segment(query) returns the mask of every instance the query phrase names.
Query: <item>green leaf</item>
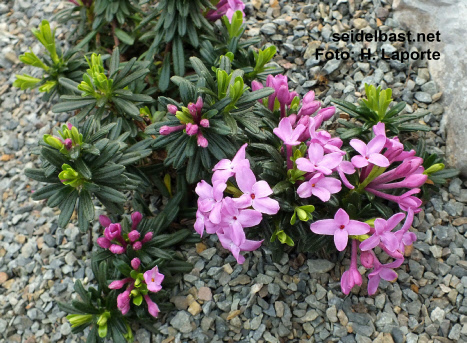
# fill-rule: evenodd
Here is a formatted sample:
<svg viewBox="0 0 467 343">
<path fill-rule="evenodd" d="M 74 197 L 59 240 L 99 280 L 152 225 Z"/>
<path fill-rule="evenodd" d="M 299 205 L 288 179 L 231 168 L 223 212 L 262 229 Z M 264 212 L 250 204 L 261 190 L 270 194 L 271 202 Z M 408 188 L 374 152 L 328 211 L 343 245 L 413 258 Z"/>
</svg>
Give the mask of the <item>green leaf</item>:
<svg viewBox="0 0 467 343">
<path fill-rule="evenodd" d="M 174 71 L 176 75 L 183 76 L 185 73 L 185 58 L 182 40 L 177 36 L 174 40 L 172 49 L 173 53 L 173 57 Z"/>
<path fill-rule="evenodd" d="M 54 184 L 43 187 L 35 191 L 32 196 L 32 199 L 37 201 L 40 200 L 46 199 L 53 195 L 66 186 L 60 183 L 61 184 Z"/>
<path fill-rule="evenodd" d="M 90 179 L 92 178 L 92 174 L 91 171 L 84 161 L 80 158 L 75 161 L 75 165 L 76 169 L 84 178 L 89 180 Z"/>
<path fill-rule="evenodd" d="M 73 187 L 63 185 L 63 188 L 51 196 L 49 198 L 47 202 L 47 206 L 51 207 L 55 207 L 64 202 L 69 195 L 75 190 Z"/>
<path fill-rule="evenodd" d="M 92 202 L 91 196 L 89 192 L 85 190 L 81 190 L 79 197 L 79 205 L 83 208 L 83 212 L 87 220 L 92 221 L 94 218 L 95 213 L 94 208 L 94 206 Z"/>
<path fill-rule="evenodd" d="M 161 91 L 164 92 L 168 89 L 170 81 L 170 52 L 168 52 L 164 58 L 164 60 L 162 66 L 161 72 L 158 85 Z"/>
<path fill-rule="evenodd" d="M 58 223 L 59 227 L 65 228 L 68 223 L 73 213 L 75 207 L 76 201 L 78 198 L 78 190 L 74 190 L 59 207 L 61 211 L 59 216 Z"/>
<path fill-rule="evenodd" d="M 71 101 L 63 101 L 57 104 L 52 107 L 52 111 L 55 113 L 59 113 L 64 112 L 80 109 L 85 107 L 89 105 L 95 105 L 96 103 L 96 99 L 94 98 L 87 97 L 85 98 L 81 98 L 79 101 L 78 99 Z M 62 100 L 63 95 L 60 99 Z"/>
<path fill-rule="evenodd" d="M 149 73 L 149 69 L 145 68 L 134 72 L 128 75 L 123 78 L 118 82 L 115 83 L 114 86 L 115 89 L 119 88 L 121 89 L 127 86 L 133 82 L 141 78 L 143 78 Z"/>
<path fill-rule="evenodd" d="M 100 189 L 97 193 L 99 196 L 111 202 L 118 203 L 123 203 L 127 200 L 125 196 L 120 192 L 110 187 L 102 185 L 100 185 Z"/>
<path fill-rule="evenodd" d="M 122 165 L 116 164 L 112 164 L 101 168 L 94 172 L 93 176 L 93 180 L 97 181 L 100 180 L 104 180 L 111 179 L 122 174 L 125 170 L 125 167 Z"/>
<path fill-rule="evenodd" d="M 115 28 L 115 34 L 119 40 L 128 45 L 133 45 L 135 39 L 127 33 L 124 31 L 118 28 Z"/>
</svg>

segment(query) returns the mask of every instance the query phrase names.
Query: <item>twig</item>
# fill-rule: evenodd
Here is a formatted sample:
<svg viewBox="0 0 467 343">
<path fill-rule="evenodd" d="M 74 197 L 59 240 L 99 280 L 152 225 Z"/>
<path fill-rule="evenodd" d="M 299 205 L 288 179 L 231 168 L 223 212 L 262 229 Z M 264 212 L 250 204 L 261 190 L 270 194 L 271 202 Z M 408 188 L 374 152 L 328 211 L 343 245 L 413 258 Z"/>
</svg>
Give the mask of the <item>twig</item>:
<svg viewBox="0 0 467 343">
<path fill-rule="evenodd" d="M 114 39 L 114 43 L 115 47 L 118 47 L 119 45 L 119 40 L 115 33 L 116 25 L 115 18 L 112 22 L 112 34 Z"/>
</svg>

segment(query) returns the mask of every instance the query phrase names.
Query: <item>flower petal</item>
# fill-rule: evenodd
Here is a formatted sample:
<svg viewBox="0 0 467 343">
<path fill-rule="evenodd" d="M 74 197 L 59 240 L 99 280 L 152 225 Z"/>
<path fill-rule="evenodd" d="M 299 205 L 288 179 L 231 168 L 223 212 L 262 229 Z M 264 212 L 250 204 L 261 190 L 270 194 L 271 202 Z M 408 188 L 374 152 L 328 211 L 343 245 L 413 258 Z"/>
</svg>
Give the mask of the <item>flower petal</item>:
<svg viewBox="0 0 467 343">
<path fill-rule="evenodd" d="M 236 171 L 236 178 L 237 184 L 240 189 L 243 193 L 251 193 L 253 185 L 256 183 L 256 178 L 252 170 L 248 168 L 242 168 Z"/>
<path fill-rule="evenodd" d="M 382 167 L 388 167 L 390 164 L 389 160 L 384 156 L 380 154 L 376 153 L 373 153 L 369 155 L 368 161 L 374 164 L 375 165 Z"/>
<path fill-rule="evenodd" d="M 310 182 L 303 182 L 297 189 L 297 194 L 302 198 L 307 198 L 311 196 L 312 194 L 313 187 L 311 186 Z"/>
<path fill-rule="evenodd" d="M 263 180 L 262 180 L 255 183 L 252 188 L 252 193 L 254 193 L 256 198 L 261 198 L 266 197 L 272 194 L 273 194 L 273 192 L 271 188 L 267 182 Z"/>
<path fill-rule="evenodd" d="M 340 208 L 336 213 L 335 212 L 334 219 L 336 226 L 340 226 L 342 225 L 347 226 L 345 225 L 349 224 L 350 219 L 349 216 L 344 209 Z"/>
<path fill-rule="evenodd" d="M 259 212 L 255 210 L 248 209 L 246 210 L 241 210 L 237 218 L 241 225 L 246 228 L 258 225 L 261 222 L 262 218 L 262 214 Z"/>
<path fill-rule="evenodd" d="M 317 197 L 322 201 L 325 202 L 329 201 L 331 194 L 327 189 L 323 187 L 319 187 L 315 186 L 316 187 L 312 187 L 312 194 Z"/>
<path fill-rule="evenodd" d="M 261 245 L 263 241 L 263 240 L 260 241 L 246 240 L 245 241 L 240 247 L 241 250 L 244 251 L 253 251 L 258 249 Z"/>
<path fill-rule="evenodd" d="M 386 138 L 385 135 L 377 135 L 368 143 L 367 147 L 367 151 L 368 155 L 375 153 L 380 153 L 382 149 L 383 149 L 386 142 Z"/>
<path fill-rule="evenodd" d="M 400 242 L 397 238 L 394 233 L 390 232 L 385 232 L 381 237 L 382 242 L 384 243 L 386 247 L 389 251 L 393 252 L 397 250 L 400 244 Z"/>
<path fill-rule="evenodd" d="M 380 242 L 380 237 L 377 235 L 373 235 L 361 242 L 359 248 L 363 251 L 368 251 L 372 249 L 377 246 Z"/>
<path fill-rule="evenodd" d="M 315 222 L 310 225 L 310 229 L 313 233 L 317 234 L 330 235 L 334 235 L 335 231 L 339 228 L 333 219 L 323 219 L 325 220 L 320 220 Z"/>
<path fill-rule="evenodd" d="M 348 234 L 347 230 L 343 229 L 344 230 L 338 229 L 337 229 L 334 234 L 334 242 L 337 249 L 337 250 L 342 251 L 346 248 L 348 241 Z"/>
<path fill-rule="evenodd" d="M 367 233 L 370 231 L 370 227 L 368 224 L 358 221 L 354 220 L 350 220 L 348 224 L 346 225 L 346 229 L 349 233 L 351 235 L 362 235 Z"/>
<path fill-rule="evenodd" d="M 387 281 L 391 281 L 395 280 L 398 276 L 396 272 L 394 270 L 387 268 L 382 268 L 379 274 L 381 278 Z"/>
<path fill-rule="evenodd" d="M 375 294 L 379 285 L 381 277 L 377 274 L 373 276 L 371 275 L 369 275 L 368 282 L 368 294 L 371 295 Z"/>
<path fill-rule="evenodd" d="M 258 198 L 252 201 L 252 205 L 254 209 L 262 213 L 263 213 L 271 215 L 275 214 L 279 211 L 280 207 L 278 202 L 276 200 L 266 197 L 262 198 Z"/>
<path fill-rule="evenodd" d="M 144 295 L 144 298 L 147 304 L 148 308 L 148 312 L 155 318 L 157 318 L 160 311 L 158 305 L 152 301 L 148 295 Z"/>
<path fill-rule="evenodd" d="M 315 168 L 313 163 L 311 163 L 309 159 L 303 158 L 299 158 L 296 160 L 297 168 L 297 169 L 306 172 L 311 172 L 315 171 Z"/>
<path fill-rule="evenodd" d="M 349 143 L 360 155 L 365 156 L 366 156 L 367 148 L 366 144 L 362 141 L 358 139 L 351 139 Z"/>
</svg>

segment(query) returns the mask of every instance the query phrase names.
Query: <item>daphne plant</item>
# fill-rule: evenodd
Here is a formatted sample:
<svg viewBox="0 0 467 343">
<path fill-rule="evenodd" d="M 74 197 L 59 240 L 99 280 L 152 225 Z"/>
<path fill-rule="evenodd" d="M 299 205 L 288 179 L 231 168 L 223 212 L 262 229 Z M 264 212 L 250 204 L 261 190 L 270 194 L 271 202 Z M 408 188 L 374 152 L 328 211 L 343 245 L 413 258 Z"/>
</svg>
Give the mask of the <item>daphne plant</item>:
<svg viewBox="0 0 467 343">
<path fill-rule="evenodd" d="M 338 108 L 347 113 L 361 123 L 360 125 L 351 121 L 338 120 L 344 127 L 337 129 L 341 139 L 348 139 L 361 136 L 370 133 L 371 127 L 380 122 L 385 124 L 387 129 L 391 134 L 396 135 L 404 132 L 425 131 L 430 131 L 429 127 L 425 125 L 410 122 L 426 115 L 427 113 L 423 111 L 417 114 L 399 114 L 406 108 L 406 102 L 401 102 L 389 109 L 389 105 L 393 102 L 391 89 L 387 89 L 383 90 L 372 85 L 365 84 L 365 90 L 367 98 L 360 101 L 358 106 L 343 100 L 335 99 L 332 100 Z"/>
<path fill-rule="evenodd" d="M 55 32 L 51 30 L 48 20 L 43 20 L 37 29 L 33 29 L 32 32 L 45 49 L 46 53 L 41 59 L 31 50 L 25 53 L 19 57 L 20 61 L 33 67 L 42 69 L 43 74 L 40 79 L 27 74 L 17 75 L 13 86 L 23 89 L 27 89 L 38 88 L 40 92 L 44 93 L 44 100 L 48 100 L 57 94 L 68 94 L 71 92 L 60 82 L 62 78 L 74 80 L 79 80 L 83 75 L 85 64 L 81 56 L 78 52 L 82 44 L 77 45 L 74 49 L 70 50 L 65 53 L 60 49 L 56 45 L 54 36 Z"/>
<path fill-rule="evenodd" d="M 51 207 L 59 206 L 61 212 L 58 223 L 62 227 L 67 225 L 76 206 L 78 211 L 78 226 L 83 230 L 88 229 L 88 222 L 94 219 L 94 206 L 92 202 L 92 196 L 96 197 L 108 210 L 114 213 L 123 213 L 122 205 L 127 199 L 123 192 L 135 190 L 142 181 L 141 177 L 136 171 L 129 172 L 126 167 L 151 154 L 151 150 L 147 148 L 151 141 L 147 140 L 130 147 L 117 139 L 121 129 L 121 122 L 102 126 L 88 120 L 79 129 L 71 123 L 63 125 L 61 130 L 57 130 L 57 135 L 45 135 L 39 152 L 42 162 L 41 169 L 27 169 L 25 174 L 33 179 L 50 184 L 42 188 L 36 190 L 33 195 L 34 200 L 48 199 L 46 204 Z"/>
<path fill-rule="evenodd" d="M 190 60 L 197 74 L 197 80 L 195 84 L 185 79 L 178 77 L 172 77 L 173 82 L 180 88 L 181 103 L 169 98 L 159 97 L 159 104 L 167 108 L 166 120 L 147 126 L 146 134 L 157 136 L 154 142 L 153 149 L 165 148 L 168 152 L 164 164 L 171 165 L 178 169 L 187 164 L 186 174 L 188 182 L 192 183 L 198 180 L 203 172 L 212 169 L 214 161 L 233 156 L 235 152 L 235 144 L 229 136 L 240 132 L 243 123 L 249 120 L 241 115 L 254 108 L 256 100 L 269 95 L 273 91 L 267 88 L 253 92 L 249 92 L 242 79 L 243 72 L 239 70 L 231 71 L 231 60 L 223 55 L 222 59 L 224 67 L 215 69 L 215 74 L 207 69 L 199 59 L 193 57 Z"/>
<path fill-rule="evenodd" d="M 89 68 L 82 78 L 82 82 L 78 84 L 70 80 L 63 80 L 74 93 L 79 95 L 70 95 L 60 97 L 61 102 L 53 107 L 53 111 L 57 113 L 79 110 L 76 118 L 80 121 L 88 116 L 107 125 L 119 118 L 123 119 L 124 130 L 129 132 L 131 136 L 136 136 L 137 132 L 136 122 L 142 123 L 143 119 L 140 115 L 141 104 L 152 102 L 153 98 L 144 91 L 146 85 L 143 80 L 150 70 L 146 68 L 149 63 L 137 62 L 135 58 L 127 62 L 124 66 L 120 66 L 120 53 L 117 47 L 111 55 L 109 70 L 105 69 L 101 55 L 94 54 L 87 60 Z"/>
</svg>

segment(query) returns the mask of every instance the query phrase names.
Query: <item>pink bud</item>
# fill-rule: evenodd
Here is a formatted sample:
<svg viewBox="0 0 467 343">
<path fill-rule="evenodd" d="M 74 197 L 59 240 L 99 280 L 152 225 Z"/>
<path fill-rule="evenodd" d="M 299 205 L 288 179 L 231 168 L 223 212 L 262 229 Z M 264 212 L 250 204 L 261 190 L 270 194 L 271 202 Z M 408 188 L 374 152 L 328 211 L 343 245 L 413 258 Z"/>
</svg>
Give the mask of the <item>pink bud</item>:
<svg viewBox="0 0 467 343">
<path fill-rule="evenodd" d="M 205 148 L 208 146 L 208 142 L 206 138 L 199 132 L 197 138 L 197 142 L 198 146 Z"/>
<path fill-rule="evenodd" d="M 254 80 L 251 85 L 252 91 L 256 91 L 257 90 L 262 89 L 264 88 L 262 84 L 263 83 L 257 82 L 259 81 Z"/>
<path fill-rule="evenodd" d="M 142 242 L 140 241 L 138 241 L 134 243 L 133 244 L 132 246 L 135 251 L 138 250 L 140 250 L 142 247 Z"/>
<path fill-rule="evenodd" d="M 140 236 L 140 233 L 136 230 L 132 230 L 128 235 L 129 240 L 132 242 L 134 242 L 138 240 Z"/>
<path fill-rule="evenodd" d="M 281 104 L 287 104 L 289 100 L 289 91 L 287 86 L 286 85 L 282 85 L 276 92 L 276 96 L 278 100 Z"/>
<path fill-rule="evenodd" d="M 112 253 L 117 254 L 122 254 L 124 253 L 126 249 L 122 246 L 116 244 L 112 244 L 109 249 Z"/>
<path fill-rule="evenodd" d="M 195 104 L 197 111 L 198 114 L 201 114 L 204 103 L 202 97 L 198 97 L 196 104 Z"/>
<path fill-rule="evenodd" d="M 209 120 L 207 119 L 203 119 L 200 121 L 200 125 L 205 128 L 209 128 L 210 126 Z"/>
<path fill-rule="evenodd" d="M 372 268 L 374 263 L 374 258 L 373 254 L 369 251 L 362 251 L 360 254 L 360 261 L 363 266 L 368 269 L 368 268 Z"/>
<path fill-rule="evenodd" d="M 74 126 L 70 123 L 67 123 L 67 127 L 70 131 L 73 127 Z"/>
<path fill-rule="evenodd" d="M 171 104 L 167 105 L 167 108 L 168 112 L 174 115 L 175 115 L 178 110 L 177 106 L 173 105 L 174 104 Z"/>
<path fill-rule="evenodd" d="M 127 283 L 133 280 L 131 279 L 133 278 L 127 278 L 120 280 L 116 280 L 110 283 L 108 287 L 110 289 L 120 289 Z"/>
<path fill-rule="evenodd" d="M 132 213 L 131 217 L 132 223 L 132 228 L 133 230 L 136 229 L 136 228 L 141 221 L 142 219 L 142 214 L 140 212 L 136 211 L 137 212 Z"/>
<path fill-rule="evenodd" d="M 328 120 L 335 114 L 336 110 L 336 108 L 332 106 L 331 107 L 323 108 L 317 112 L 319 113 L 317 114 L 321 114 L 323 117 L 323 121 L 327 121 Z"/>
<path fill-rule="evenodd" d="M 111 223 L 111 222 L 110 218 L 104 215 L 100 215 L 99 217 L 99 221 L 102 226 L 104 227 L 108 227 Z"/>
<path fill-rule="evenodd" d="M 305 95 L 303 99 L 303 104 L 313 102 L 315 98 L 315 94 L 314 91 L 310 91 L 306 94 Z"/>
<path fill-rule="evenodd" d="M 294 98 L 298 96 L 298 93 L 294 91 L 293 91 L 289 93 L 289 98 L 287 104 L 288 105 L 290 105 L 292 102 Z"/>
<path fill-rule="evenodd" d="M 151 240 L 153 236 L 153 232 L 149 232 L 147 233 L 146 233 L 142 241 L 140 242 L 145 243 Z"/>
<path fill-rule="evenodd" d="M 111 245 L 112 244 L 111 241 L 104 237 L 99 237 L 96 241 L 99 246 L 105 249 L 108 249 Z"/>
<path fill-rule="evenodd" d="M 185 125 L 181 125 L 172 127 L 164 125 L 164 126 L 161 127 L 159 131 L 160 135 L 168 135 L 174 132 L 180 131 L 184 129 L 185 127 Z"/>
<path fill-rule="evenodd" d="M 133 258 L 131 261 L 131 265 L 134 270 L 137 270 L 139 267 L 141 263 L 140 259 L 138 258 Z"/>
<path fill-rule="evenodd" d="M 189 123 L 186 126 L 186 133 L 190 136 L 196 135 L 198 132 L 198 125 Z"/>
<path fill-rule="evenodd" d="M 303 105 L 299 111 L 298 115 L 301 116 L 309 116 L 316 112 L 319 108 L 321 104 L 319 101 L 312 101 L 314 102 L 310 102 Z"/>
<path fill-rule="evenodd" d="M 66 139 L 64 144 L 66 149 L 69 150 L 72 148 L 72 140 L 69 138 Z"/>
<path fill-rule="evenodd" d="M 187 107 L 189 111 L 193 118 L 196 118 L 197 114 L 197 109 L 195 104 L 193 103 L 189 103 Z"/>
<path fill-rule="evenodd" d="M 121 236 L 121 225 L 118 223 L 114 224 L 112 223 L 104 230 L 104 234 L 107 239 L 111 241 L 114 239 L 116 239 Z"/>
</svg>

